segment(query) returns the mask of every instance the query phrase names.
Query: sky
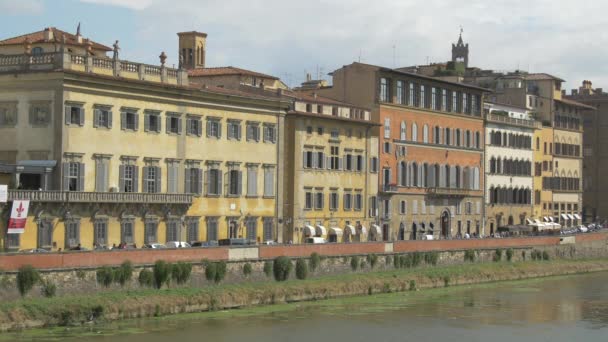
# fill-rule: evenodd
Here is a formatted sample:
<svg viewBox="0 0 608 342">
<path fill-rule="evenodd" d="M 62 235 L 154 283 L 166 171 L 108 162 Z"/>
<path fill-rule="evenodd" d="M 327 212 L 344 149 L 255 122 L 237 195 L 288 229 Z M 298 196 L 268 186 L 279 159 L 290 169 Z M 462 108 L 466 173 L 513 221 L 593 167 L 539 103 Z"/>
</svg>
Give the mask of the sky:
<svg viewBox="0 0 608 342">
<path fill-rule="evenodd" d="M 536 0 L 318 0 L 296 1 L 290 0 L 111 0 L 0 0 L 0 40 L 52 26 L 74 33 L 80 21 L 83 36 L 109 46 L 116 40 L 120 40 L 121 58 L 158 65 L 161 51 L 167 52 L 169 65 L 177 64 L 177 32 L 194 30 L 208 33 L 206 66 L 236 66 L 270 74 L 281 78 L 292 87 L 304 81 L 306 73 L 330 79 L 327 73 L 356 61 L 390 67 L 400 67 L 447 61 L 451 58 L 451 44 L 456 42 L 462 26 L 464 41 L 470 45 L 469 66 L 508 71 L 519 70 L 549 73 L 567 80 L 564 89 L 578 88 L 583 80 L 592 80 L 594 87 L 608 88 L 608 64 L 603 61 L 608 54 L 608 32 L 605 28 L 607 23 L 608 0 Z"/>
</svg>

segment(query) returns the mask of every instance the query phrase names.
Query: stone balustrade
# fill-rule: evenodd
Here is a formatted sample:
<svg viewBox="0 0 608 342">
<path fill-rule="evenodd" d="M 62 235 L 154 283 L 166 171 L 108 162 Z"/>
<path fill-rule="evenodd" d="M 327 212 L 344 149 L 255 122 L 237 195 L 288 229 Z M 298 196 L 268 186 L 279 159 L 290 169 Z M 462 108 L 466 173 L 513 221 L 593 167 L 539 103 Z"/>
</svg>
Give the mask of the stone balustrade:
<svg viewBox="0 0 608 342">
<path fill-rule="evenodd" d="M 168 84 L 181 85 L 188 85 L 188 78 L 187 71 L 178 69 L 168 68 L 164 66 L 151 65 L 123 60 L 114 60 L 108 57 L 103 57 L 73 54 L 69 52 L 66 51 L 62 52 L 54 52 L 35 55 L 28 55 L 24 54 L 14 55 L 0 55 L 0 73 L 5 72 L 15 72 L 33 70 L 52 70 L 57 69 L 70 70 L 108 76 L 119 76 L 124 78 Z"/>
<path fill-rule="evenodd" d="M 512 125 L 528 127 L 540 129 L 541 127 L 541 123 L 535 120 L 531 120 L 514 118 L 502 115 L 490 114 L 486 114 L 486 120 L 488 121 L 502 123 L 510 124 Z"/>
<path fill-rule="evenodd" d="M 9 201 L 20 200 L 29 200 L 33 202 L 59 202 L 82 203 L 118 203 L 141 204 L 191 204 L 193 200 L 193 194 L 178 194 L 156 193 L 126 193 L 104 192 L 78 192 L 56 191 L 18 190 L 9 190 L 8 195 Z"/>
<path fill-rule="evenodd" d="M 426 189 L 426 193 L 430 195 L 441 196 L 450 196 L 459 197 L 474 196 L 479 194 L 481 190 L 477 190 L 460 188 L 433 187 L 432 187 Z"/>
</svg>

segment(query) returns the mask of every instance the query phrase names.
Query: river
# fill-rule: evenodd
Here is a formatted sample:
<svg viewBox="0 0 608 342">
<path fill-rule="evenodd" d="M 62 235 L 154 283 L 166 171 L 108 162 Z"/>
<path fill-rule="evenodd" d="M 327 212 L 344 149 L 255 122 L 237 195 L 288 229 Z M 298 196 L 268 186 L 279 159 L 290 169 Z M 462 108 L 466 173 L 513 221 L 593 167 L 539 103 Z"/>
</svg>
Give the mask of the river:
<svg viewBox="0 0 608 342">
<path fill-rule="evenodd" d="M 592 274 L 420 291 L 416 292 L 396 293 L 304 303 L 297 303 L 219 312 L 181 315 L 74 328 L 41 329 L 16 333 L 0 334 L 0 341 L 64 341 L 129 342 L 244 341 L 252 342 L 263 341 L 349 342 L 360 341 L 510 341 L 608 341 L 608 273 Z"/>
</svg>

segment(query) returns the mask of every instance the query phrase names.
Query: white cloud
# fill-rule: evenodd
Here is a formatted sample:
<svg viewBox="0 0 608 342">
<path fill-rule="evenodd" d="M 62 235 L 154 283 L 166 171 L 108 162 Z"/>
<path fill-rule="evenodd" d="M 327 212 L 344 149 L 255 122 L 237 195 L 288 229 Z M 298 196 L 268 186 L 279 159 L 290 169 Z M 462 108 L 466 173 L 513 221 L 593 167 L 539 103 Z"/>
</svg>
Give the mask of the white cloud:
<svg viewBox="0 0 608 342">
<path fill-rule="evenodd" d="M 576 2 L 569 0 L 473 0 L 465 1 L 439 0 L 313 0 L 296 2 L 281 0 L 184 0 L 171 2 L 156 0 L 81 0 L 136 9 L 138 32 L 123 32 L 137 37 L 137 46 L 132 48 L 140 58 L 156 63 L 159 52 L 166 49 L 170 63 L 176 63 L 177 43 L 176 31 L 196 30 L 209 33 L 207 59 L 209 65 L 236 65 L 274 74 L 290 82 L 303 80 L 305 70 L 314 71 L 319 67 L 327 72 L 356 60 L 361 56 L 361 61 L 388 66 L 402 66 L 444 61 L 450 58 L 451 43 L 456 41 L 460 25 L 464 26 L 464 40 L 470 44 L 471 65 L 487 68 L 512 70 L 518 68 L 555 74 L 569 81 L 569 87 L 577 86 L 582 79 L 593 79 L 597 85 L 608 82 L 600 56 L 608 55 L 608 35 L 603 30 L 608 3 L 597 1 Z"/>
<path fill-rule="evenodd" d="M 41 14 L 44 10 L 44 6 L 40 0 L 17 0 L 19 1 L 11 0 L 0 0 L 0 13 L 12 15 L 33 14 Z"/>
</svg>

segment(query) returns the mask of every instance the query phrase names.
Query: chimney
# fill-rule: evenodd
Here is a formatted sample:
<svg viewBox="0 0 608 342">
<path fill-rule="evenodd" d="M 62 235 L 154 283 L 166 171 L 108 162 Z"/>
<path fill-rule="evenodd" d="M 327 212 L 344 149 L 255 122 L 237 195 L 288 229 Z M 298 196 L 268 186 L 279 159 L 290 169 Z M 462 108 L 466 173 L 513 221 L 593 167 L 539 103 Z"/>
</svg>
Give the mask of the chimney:
<svg viewBox="0 0 608 342">
<path fill-rule="evenodd" d="M 306 76 L 306 81 L 308 82 L 312 80 L 311 74 L 309 73 L 307 73 Z"/>
<path fill-rule="evenodd" d="M 47 27 L 49 28 L 45 28 L 44 33 L 44 40 L 46 41 L 50 41 L 54 40 L 54 35 L 53 28 L 51 27 Z"/>
</svg>

